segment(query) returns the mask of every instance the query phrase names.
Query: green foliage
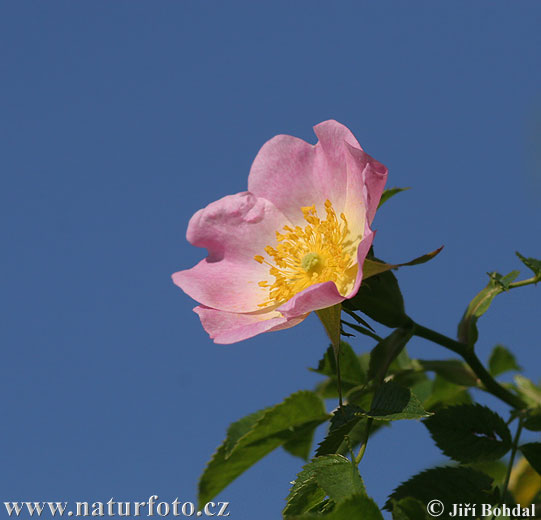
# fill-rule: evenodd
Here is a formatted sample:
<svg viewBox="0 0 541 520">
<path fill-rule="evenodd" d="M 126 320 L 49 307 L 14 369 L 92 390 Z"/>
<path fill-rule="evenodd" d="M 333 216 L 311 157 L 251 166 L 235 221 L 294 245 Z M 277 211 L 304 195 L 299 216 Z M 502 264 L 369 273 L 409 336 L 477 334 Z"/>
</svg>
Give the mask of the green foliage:
<svg viewBox="0 0 541 520">
<path fill-rule="evenodd" d="M 335 411 L 331 419 L 328 433 L 324 440 L 320 443 L 315 456 L 320 456 L 330 454 L 339 453 L 340 448 L 344 442 L 344 437 L 350 434 L 353 429 L 363 418 L 360 414 L 363 411 L 358 407 L 351 404 L 348 404 Z"/>
<path fill-rule="evenodd" d="M 520 450 L 528 462 L 537 473 L 541 475 L 541 443 L 528 443 L 520 446 Z"/>
<path fill-rule="evenodd" d="M 246 417 L 231 426 L 228 431 L 228 436 L 216 452 L 207 466 L 199 482 L 199 503 L 203 504 L 209 501 L 241 474 L 259 460 L 275 449 L 285 444 L 300 435 L 305 435 L 307 429 L 316 427 L 328 419 L 322 400 L 314 392 L 302 391 L 294 394 L 281 403 Z"/>
<path fill-rule="evenodd" d="M 516 375 L 514 378 L 517 388 L 518 392 L 521 396 L 531 408 L 541 407 L 541 388 L 533 383 L 531 380 L 521 375 Z"/>
<path fill-rule="evenodd" d="M 392 516 L 393 520 L 423 520 L 427 519 L 427 513 L 426 506 L 420 501 L 412 497 L 407 497 L 397 501 L 392 501 Z"/>
<path fill-rule="evenodd" d="M 438 447 L 448 456 L 460 462 L 472 462 L 484 460 L 495 460 L 500 458 L 511 449 L 511 435 L 507 426 L 500 416 L 486 407 L 476 404 L 474 405 L 461 405 L 449 407 L 436 412 L 433 416 L 424 421 Z"/>
<path fill-rule="evenodd" d="M 492 480 L 489 476 L 467 467 L 437 467 L 419 473 L 395 489 L 384 506 L 385 510 L 392 510 L 393 501 L 399 501 L 407 497 L 411 497 L 416 499 L 426 506 L 432 500 L 436 497 L 443 502 L 446 511 L 450 511 L 452 504 L 459 503 L 481 504 L 483 503 L 492 504 L 496 503 L 496 497 L 491 490 Z"/>
<path fill-rule="evenodd" d="M 468 365 L 461 361 L 456 359 L 451 359 L 449 360 L 418 360 L 418 362 L 424 371 L 432 371 L 439 375 L 448 381 L 457 385 L 466 386 L 477 386 L 477 378 L 476 376 Z"/>
<path fill-rule="evenodd" d="M 341 373 L 341 379 L 344 390 L 357 386 L 366 382 L 367 377 L 365 372 L 362 367 L 359 359 L 349 344 L 341 340 L 339 354 Z M 336 360 L 333 348 L 330 346 L 326 351 L 323 357 L 319 362 L 317 369 L 310 369 L 317 373 L 328 376 L 334 380 L 336 379 Z"/>
<path fill-rule="evenodd" d="M 387 201 L 394 196 L 399 193 L 410 189 L 409 187 L 403 188 L 393 187 L 395 188 L 389 188 L 384 190 L 380 199 L 380 201 L 378 205 L 378 209 Z"/>
<path fill-rule="evenodd" d="M 516 252 L 517 257 L 521 260 L 523 264 L 531 270 L 534 274 L 535 278 L 539 281 L 541 281 L 541 260 L 538 260 L 531 257 L 527 258 L 523 256 L 518 252 Z"/>
<path fill-rule="evenodd" d="M 462 404 L 468 404 L 472 402 L 472 400 L 466 388 L 450 382 L 442 377 L 437 375 L 432 384 L 432 390 L 428 398 L 423 402 L 423 406 L 428 410 L 433 411 L 441 407 Z"/>
<path fill-rule="evenodd" d="M 432 415 L 423 408 L 418 398 L 412 393 L 411 389 L 401 386 L 393 382 L 386 382 L 379 387 L 373 399 L 371 409 L 367 412 L 363 412 L 363 415 L 377 420 L 388 421 L 408 419 L 420 419 Z"/>
<path fill-rule="evenodd" d="M 283 449 L 292 455 L 300 458 L 304 460 L 308 460 L 311 452 L 315 430 L 317 427 L 310 423 L 303 428 L 300 428 L 291 439 L 283 444 Z"/>
<path fill-rule="evenodd" d="M 474 345 L 478 338 L 477 321 L 488 309 L 496 296 L 505 290 L 509 288 L 509 284 L 518 276 L 519 271 L 513 271 L 505 276 L 495 273 L 490 273 L 490 280 L 486 287 L 476 295 L 467 308 L 458 327 L 458 335 L 459 341 L 468 345 Z"/>
<path fill-rule="evenodd" d="M 355 494 L 365 494 L 365 489 L 356 465 L 341 455 L 324 455 L 316 458 L 306 465 L 298 475 L 290 491 L 283 514 L 287 518 L 292 515 L 297 515 L 308 512 L 321 503 L 327 495 L 334 503 L 338 503 Z"/>
<path fill-rule="evenodd" d="M 378 507 L 373 500 L 365 495 L 359 494 L 351 496 L 336 506 L 328 513 L 323 515 L 314 513 L 309 513 L 293 516 L 286 516 L 287 520 L 316 520 L 322 518 L 329 520 L 352 520 L 356 519 L 369 520 L 383 520 L 383 517 Z"/>
<path fill-rule="evenodd" d="M 363 284 L 369 278 L 389 270 L 401 267 L 419 265 L 427 262 L 439 254 L 443 248 L 443 245 L 441 247 L 414 259 L 408 262 L 397 264 L 389 264 L 369 258 L 365 259 L 363 266 Z"/>
<path fill-rule="evenodd" d="M 413 332 L 411 328 L 406 329 L 398 328 L 374 347 L 370 354 L 370 360 L 368 374 L 368 379 L 378 382 L 382 381 L 386 374 L 391 364 L 398 356 L 411 338 Z"/>
<path fill-rule="evenodd" d="M 541 407 L 537 407 L 529 410 L 523 423 L 523 426 L 527 429 L 531 431 L 541 431 Z"/>
<path fill-rule="evenodd" d="M 365 314 L 374 320 L 388 327 L 399 327 L 408 323 L 409 319 L 405 313 L 404 302 L 398 283 L 394 275 L 391 271 L 387 271 L 363 281 L 359 290 L 353 298 L 344 302 L 344 307 L 351 311 L 359 311 Z"/>
<path fill-rule="evenodd" d="M 522 370 L 518 364 L 515 357 L 508 349 L 501 345 L 496 345 L 493 350 L 489 359 L 489 372 L 495 377 L 509 371 L 518 371 Z"/>
</svg>

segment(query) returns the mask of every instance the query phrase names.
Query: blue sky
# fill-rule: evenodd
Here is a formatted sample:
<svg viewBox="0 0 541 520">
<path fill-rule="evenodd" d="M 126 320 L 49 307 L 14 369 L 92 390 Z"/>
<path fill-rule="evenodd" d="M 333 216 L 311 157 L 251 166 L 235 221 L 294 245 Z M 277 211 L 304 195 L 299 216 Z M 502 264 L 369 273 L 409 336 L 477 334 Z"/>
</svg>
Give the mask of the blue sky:
<svg viewBox="0 0 541 520">
<path fill-rule="evenodd" d="M 315 366 L 327 346 L 321 327 L 314 318 L 288 331 L 264 335 L 232 346 L 213 345 L 191 311 L 194 303 L 170 282 L 170 273 L 197 263 L 205 254 L 185 242 L 186 223 L 194 212 L 219 197 L 245 189 L 250 164 L 264 141 L 281 132 L 315 142 L 311 126 L 331 117 L 349 126 L 367 152 L 389 167 L 389 185 L 413 187 L 386 205 L 375 218 L 377 255 L 391 262 L 405 261 L 444 244 L 444 252 L 430 264 L 398 272 L 408 311 L 417 321 L 451 335 L 468 301 L 486 282 L 486 271 L 520 268 L 513 251 L 540 258 L 541 179 L 539 138 L 541 131 L 540 2 L 457 1 L 452 2 L 388 1 L 289 2 L 191 1 L 0 2 L 0 143 L 2 258 L 1 342 L 2 366 L 1 500 L 142 500 L 154 493 L 165 499 L 195 500 L 197 477 L 232 421 L 319 381 L 306 367 Z M 381 505 L 390 491 L 415 472 L 443 460 L 420 422 L 408 422 L 384 431 L 372 440 L 360 468 L 369 492 Z M 530 287 L 501 296 L 482 320 L 478 353 L 484 360 L 498 341 L 515 350 L 527 376 L 539 378 L 539 289 Z M 231 503 L 231 519 L 276 519 L 301 462 L 278 450 L 219 495 Z M 412 356 L 428 358 L 450 358 L 442 348 L 416 339 L 409 346 Z M 358 352 L 372 348 L 364 338 L 353 343 Z"/>
</svg>

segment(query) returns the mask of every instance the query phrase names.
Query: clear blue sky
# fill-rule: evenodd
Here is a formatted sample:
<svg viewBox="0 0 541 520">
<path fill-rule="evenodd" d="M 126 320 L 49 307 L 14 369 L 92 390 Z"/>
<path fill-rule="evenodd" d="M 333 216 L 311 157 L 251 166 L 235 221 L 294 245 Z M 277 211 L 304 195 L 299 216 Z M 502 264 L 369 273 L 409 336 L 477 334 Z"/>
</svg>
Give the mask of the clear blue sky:
<svg viewBox="0 0 541 520">
<path fill-rule="evenodd" d="M 413 187 L 384 207 L 375 220 L 377 255 L 389 261 L 405 261 L 445 243 L 445 251 L 431 264 L 398 272 L 409 312 L 417 321 L 452 335 L 468 300 L 486 283 L 486 271 L 519 268 L 514 251 L 541 258 L 540 230 L 541 6 L 540 1 L 339 1 L 335 2 L 145 1 L 0 1 L 0 107 L 1 315 L 2 404 L 0 500 L 142 500 L 154 493 L 165 499 L 195 500 L 198 477 L 231 421 L 319 381 L 306 367 L 315 365 L 327 345 L 322 329 L 314 318 L 288 331 L 264 335 L 232 346 L 213 345 L 191 311 L 194 303 L 170 282 L 170 273 L 195 264 L 205 253 L 188 245 L 183 234 L 194 211 L 222 196 L 244 190 L 251 162 L 261 145 L 276 133 L 289 133 L 314 142 L 312 125 L 331 117 L 348 125 L 368 152 L 389 167 L 389 185 Z M 443 460 L 420 422 L 407 422 L 386 430 L 372 440 L 361 468 L 369 491 L 381 505 L 390 491 L 414 472 Z M 481 324 L 480 356 L 485 360 L 496 341 L 514 348 L 529 377 L 539 378 L 539 289 L 530 287 L 500 297 Z M 219 495 L 231 503 L 231 520 L 275 520 L 301 462 L 278 450 Z M 417 339 L 409 345 L 412 356 L 449 358 L 441 348 Z M 358 352 L 372 347 L 364 338 L 353 343 Z"/>
</svg>

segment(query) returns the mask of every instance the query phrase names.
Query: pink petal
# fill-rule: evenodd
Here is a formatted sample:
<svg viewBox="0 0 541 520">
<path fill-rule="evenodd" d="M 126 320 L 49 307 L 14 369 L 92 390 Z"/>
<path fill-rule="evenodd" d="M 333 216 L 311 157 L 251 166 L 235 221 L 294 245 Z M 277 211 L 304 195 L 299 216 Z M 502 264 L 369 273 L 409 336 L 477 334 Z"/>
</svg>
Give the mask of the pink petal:
<svg viewBox="0 0 541 520">
<path fill-rule="evenodd" d="M 375 209 L 379 200 L 386 176 L 385 167 L 364 153 L 358 142 L 348 128 L 332 119 L 314 126 L 314 130 L 319 140 L 317 144 L 313 146 L 300 139 L 286 135 L 279 135 L 267 142 L 261 149 L 253 162 L 248 181 L 248 190 L 260 197 L 268 199 L 296 225 L 304 225 L 300 207 L 315 205 L 321 216 L 325 214 L 323 207 L 326 198 L 331 201 L 337 214 L 350 210 L 363 216 L 368 203 L 372 220 Z M 365 217 L 356 218 L 355 227 L 363 231 Z M 367 188 L 375 190 L 373 194 L 364 191 L 365 181 L 369 184 Z"/>
<path fill-rule="evenodd" d="M 304 320 L 307 316 L 301 316 L 290 319 L 280 316 L 277 312 L 250 314 L 243 314 L 226 312 L 202 306 L 194 307 L 194 310 L 199 316 L 203 327 L 216 344 L 230 344 L 250 338 L 264 332 L 276 331 L 292 327 Z"/>
<path fill-rule="evenodd" d="M 349 156 L 347 160 L 348 168 L 348 183 L 347 190 L 346 215 L 349 215 L 350 208 L 354 207 L 359 201 L 363 201 L 363 205 L 366 209 L 368 220 L 368 225 L 372 223 L 385 185 L 387 180 L 388 171 L 385 166 L 367 154 L 361 149 L 348 145 Z"/>
<path fill-rule="evenodd" d="M 256 197 L 250 193 L 245 192 L 222 198 L 196 213 L 190 221 L 187 233 L 187 240 L 195 246 L 208 248 L 209 256 L 192 268 L 173 274 L 173 281 L 191 297 L 206 306 L 226 311 L 239 312 L 249 312 L 259 310 L 258 305 L 266 301 L 269 293 L 257 285 L 259 281 L 273 281 L 269 274 L 269 268 L 254 260 L 254 256 L 264 254 L 264 247 L 275 242 L 275 232 L 289 222 L 269 201 Z"/>
<path fill-rule="evenodd" d="M 313 174 L 316 168 L 316 154 L 313 146 L 298 138 L 286 135 L 279 135 L 266 142 L 260 150 L 253 162 L 248 179 L 248 190 L 258 196 L 265 198 L 270 201 L 296 225 L 303 222 L 301 207 L 314 205 L 320 206 L 326 201 Z"/>
</svg>

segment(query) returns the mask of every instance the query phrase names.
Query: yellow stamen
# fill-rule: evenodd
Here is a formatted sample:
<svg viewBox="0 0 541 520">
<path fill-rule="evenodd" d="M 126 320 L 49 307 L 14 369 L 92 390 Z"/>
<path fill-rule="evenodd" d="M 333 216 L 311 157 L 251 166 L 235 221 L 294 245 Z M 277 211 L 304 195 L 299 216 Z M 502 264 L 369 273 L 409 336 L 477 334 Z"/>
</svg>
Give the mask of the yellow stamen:
<svg viewBox="0 0 541 520">
<path fill-rule="evenodd" d="M 261 254 L 254 257 L 257 262 L 266 264 L 269 268 L 269 274 L 275 278 L 275 283 L 259 282 L 259 286 L 268 292 L 268 300 L 258 306 L 279 305 L 284 303 L 299 292 L 314 284 L 330 281 L 335 282 L 339 292 L 344 296 L 352 289 L 356 275 L 356 246 L 349 237 L 348 221 L 342 212 L 339 221 L 329 199 L 325 203 L 326 218 L 322 221 L 318 216 L 315 206 L 301 208 L 306 224 L 304 228 L 284 226 L 281 231 L 276 231 L 276 244 L 266 246 L 264 251 L 270 257 L 268 262 Z"/>
</svg>

